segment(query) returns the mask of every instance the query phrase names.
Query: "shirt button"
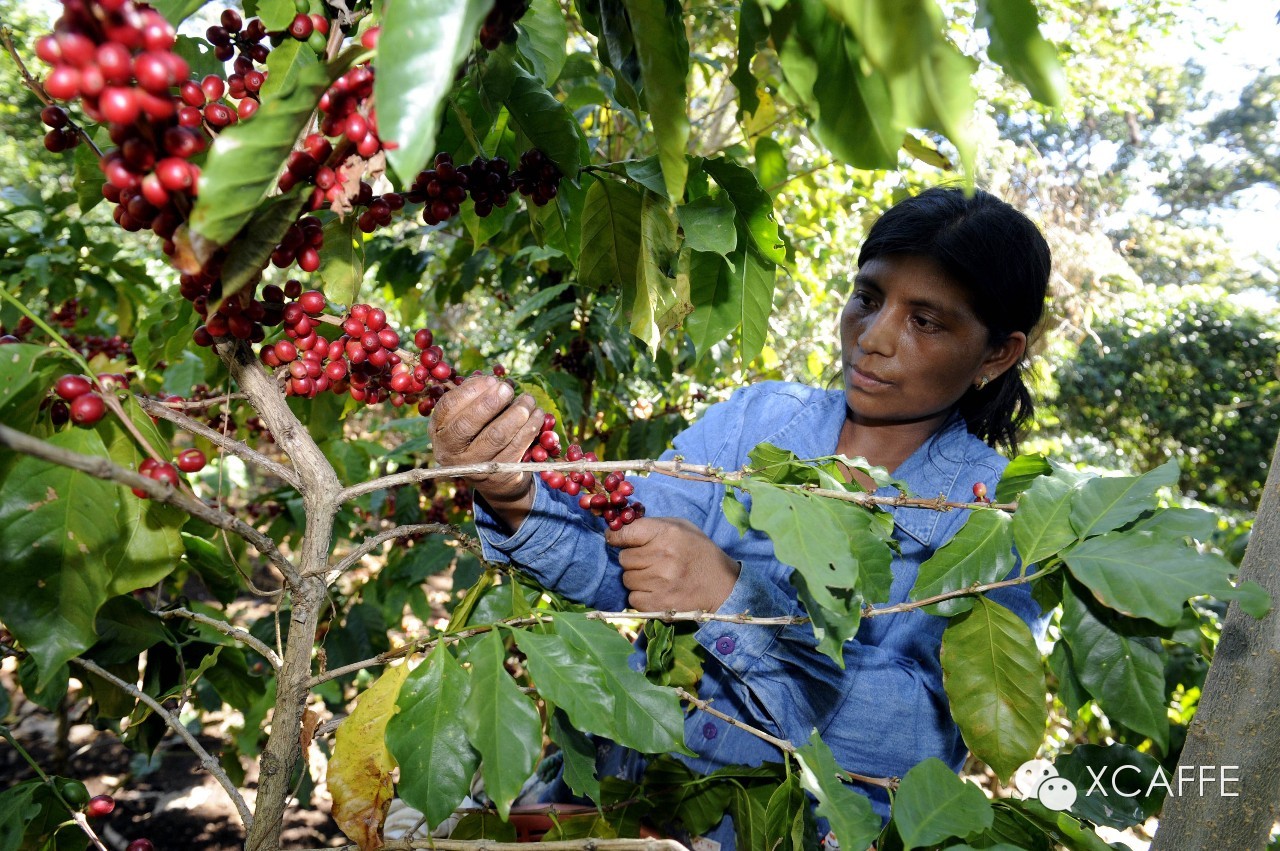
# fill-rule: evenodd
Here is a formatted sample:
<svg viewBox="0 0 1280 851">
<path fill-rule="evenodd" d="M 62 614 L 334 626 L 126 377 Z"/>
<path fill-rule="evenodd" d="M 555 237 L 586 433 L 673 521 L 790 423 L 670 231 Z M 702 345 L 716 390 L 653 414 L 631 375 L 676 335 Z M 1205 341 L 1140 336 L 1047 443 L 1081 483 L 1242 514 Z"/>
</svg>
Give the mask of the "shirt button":
<svg viewBox="0 0 1280 851">
<path fill-rule="evenodd" d="M 702 731 L 706 739 L 710 740 L 715 738 L 718 734 L 718 730 L 714 723 L 708 721 L 703 727 Z"/>
<path fill-rule="evenodd" d="M 734 650 L 736 645 L 735 640 L 731 637 L 725 636 L 718 639 L 715 644 L 717 651 L 723 655 L 731 654 Z"/>
</svg>

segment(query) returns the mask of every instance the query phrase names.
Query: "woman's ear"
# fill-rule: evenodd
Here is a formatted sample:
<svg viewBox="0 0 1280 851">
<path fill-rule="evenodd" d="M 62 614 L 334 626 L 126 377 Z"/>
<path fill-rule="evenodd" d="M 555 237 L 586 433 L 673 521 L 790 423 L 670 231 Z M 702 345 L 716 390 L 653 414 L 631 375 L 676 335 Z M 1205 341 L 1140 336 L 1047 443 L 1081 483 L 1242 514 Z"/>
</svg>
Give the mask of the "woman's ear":
<svg viewBox="0 0 1280 851">
<path fill-rule="evenodd" d="M 994 347 L 983 363 L 979 375 L 984 376 L 989 380 L 994 380 L 1018 363 L 1025 354 L 1027 345 L 1027 336 L 1024 332 L 1014 331 L 1002 343 Z"/>
</svg>

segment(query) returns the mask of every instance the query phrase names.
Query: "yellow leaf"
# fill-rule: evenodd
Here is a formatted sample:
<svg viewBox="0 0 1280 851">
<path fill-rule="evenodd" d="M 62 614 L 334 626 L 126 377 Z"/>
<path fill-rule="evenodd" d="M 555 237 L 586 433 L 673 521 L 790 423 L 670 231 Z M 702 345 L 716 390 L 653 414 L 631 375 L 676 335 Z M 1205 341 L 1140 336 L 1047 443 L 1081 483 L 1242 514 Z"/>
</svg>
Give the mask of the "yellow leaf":
<svg viewBox="0 0 1280 851">
<path fill-rule="evenodd" d="M 329 763 L 327 783 L 334 802 L 331 814 L 341 830 L 364 851 L 373 851 L 383 845 L 381 833 L 393 794 L 391 774 L 396 764 L 385 743 L 385 731 L 388 720 L 395 713 L 396 699 L 409 671 L 404 664 L 385 670 L 382 676 L 359 697 L 356 707 L 337 729 L 334 753 Z"/>
</svg>

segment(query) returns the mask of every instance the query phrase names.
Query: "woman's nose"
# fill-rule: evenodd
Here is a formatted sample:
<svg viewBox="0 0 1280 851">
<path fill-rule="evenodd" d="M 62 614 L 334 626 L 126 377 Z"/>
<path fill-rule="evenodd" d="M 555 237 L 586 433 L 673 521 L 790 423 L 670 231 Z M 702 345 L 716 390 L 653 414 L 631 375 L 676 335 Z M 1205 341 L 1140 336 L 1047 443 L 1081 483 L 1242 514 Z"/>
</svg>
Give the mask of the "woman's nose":
<svg viewBox="0 0 1280 851">
<path fill-rule="evenodd" d="M 892 356 L 896 336 L 893 332 L 893 321 L 889 311 L 882 309 L 865 318 L 858 333 L 857 342 L 859 349 L 865 354 L 876 354 L 884 356 Z"/>
</svg>

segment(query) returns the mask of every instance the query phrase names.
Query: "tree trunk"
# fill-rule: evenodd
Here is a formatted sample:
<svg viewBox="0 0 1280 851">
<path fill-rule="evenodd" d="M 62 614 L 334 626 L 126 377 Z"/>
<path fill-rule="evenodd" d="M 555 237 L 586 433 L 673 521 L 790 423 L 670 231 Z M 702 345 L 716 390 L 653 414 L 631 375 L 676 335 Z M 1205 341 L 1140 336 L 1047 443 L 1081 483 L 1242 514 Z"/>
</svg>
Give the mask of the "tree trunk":
<svg viewBox="0 0 1280 851">
<path fill-rule="evenodd" d="M 1255 851 L 1265 848 L 1273 825 L 1280 819 L 1280 677 L 1280 534 L 1280 445 L 1278 441 L 1240 573 L 1240 580 L 1252 580 L 1263 586 L 1272 596 L 1273 609 L 1261 622 L 1241 611 L 1237 603 L 1230 604 L 1222 633 L 1178 766 L 1198 778 L 1201 767 L 1213 766 L 1213 777 L 1220 777 L 1221 766 L 1232 766 L 1238 798 L 1221 796 L 1216 784 L 1206 784 L 1206 794 L 1200 797 L 1198 784 L 1189 784 L 1188 794 L 1167 798 L 1152 851 L 1184 851 L 1188 849 L 1212 848 L 1216 851 Z"/>
</svg>

